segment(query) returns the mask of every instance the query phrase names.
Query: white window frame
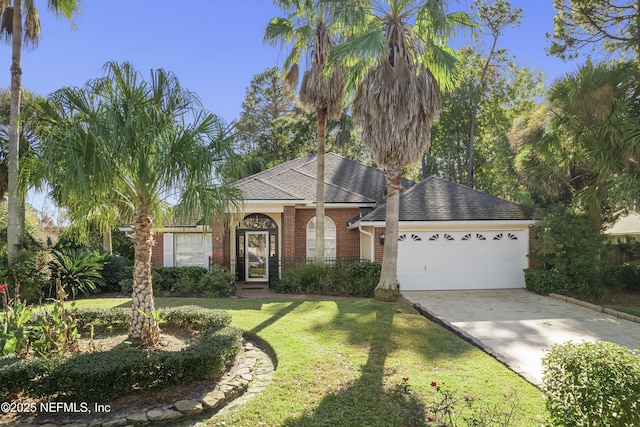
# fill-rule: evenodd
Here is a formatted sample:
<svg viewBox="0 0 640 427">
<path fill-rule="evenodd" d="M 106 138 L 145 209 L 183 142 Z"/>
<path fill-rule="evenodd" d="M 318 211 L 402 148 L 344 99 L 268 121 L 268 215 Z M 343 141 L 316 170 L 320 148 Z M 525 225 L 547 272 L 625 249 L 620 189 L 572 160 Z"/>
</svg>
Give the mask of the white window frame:
<svg viewBox="0 0 640 427">
<path fill-rule="evenodd" d="M 336 260 L 337 234 L 335 222 L 329 217 L 325 215 L 324 231 L 325 229 L 325 252 L 324 256 L 325 260 Z M 312 216 L 307 223 L 306 228 L 306 253 L 307 259 L 315 259 L 315 246 L 316 216 Z"/>
<path fill-rule="evenodd" d="M 195 266 L 198 267 L 208 268 L 208 260 L 211 253 L 211 234 L 207 233 L 175 233 L 173 237 L 173 250 L 174 266 L 179 267 Z M 188 244 L 190 246 L 185 250 L 184 246 Z"/>
</svg>

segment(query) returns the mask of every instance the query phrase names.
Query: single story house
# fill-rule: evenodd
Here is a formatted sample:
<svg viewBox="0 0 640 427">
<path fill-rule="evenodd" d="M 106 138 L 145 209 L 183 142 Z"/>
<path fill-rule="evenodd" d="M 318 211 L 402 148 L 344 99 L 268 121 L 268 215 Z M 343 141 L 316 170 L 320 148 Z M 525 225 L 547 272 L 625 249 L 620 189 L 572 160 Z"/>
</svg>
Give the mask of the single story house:
<svg viewBox="0 0 640 427">
<path fill-rule="evenodd" d="M 640 239 L 640 214 L 636 213 L 630 213 L 621 217 L 614 223 L 612 227 L 604 231 L 604 232 L 612 242 L 623 242 L 626 236 L 632 237 L 636 239 Z"/>
<path fill-rule="evenodd" d="M 528 256 L 533 210 L 465 186 L 430 176 L 419 183 L 402 179 L 402 185 L 407 189 L 401 194 L 398 251 L 398 279 L 402 290 L 524 288 L 523 270 L 529 266 Z M 154 265 L 168 266 L 220 264 L 236 272 L 240 281 L 272 281 L 278 277 L 282 268 L 315 257 L 315 225 L 316 155 L 307 155 L 237 181 L 245 200 L 240 222 L 224 229 L 217 220 L 206 233 L 198 223 L 166 228 L 157 233 L 153 254 Z M 325 159 L 325 258 L 343 260 L 366 259 L 381 263 L 385 236 L 385 177 L 382 171 L 328 152 Z"/>
</svg>

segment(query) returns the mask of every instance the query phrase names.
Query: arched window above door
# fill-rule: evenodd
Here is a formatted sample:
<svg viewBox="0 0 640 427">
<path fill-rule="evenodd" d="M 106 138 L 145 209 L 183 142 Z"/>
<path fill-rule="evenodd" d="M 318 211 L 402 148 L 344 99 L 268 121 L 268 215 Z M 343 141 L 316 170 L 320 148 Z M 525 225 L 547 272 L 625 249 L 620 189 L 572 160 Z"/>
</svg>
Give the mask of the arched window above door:
<svg viewBox="0 0 640 427">
<path fill-rule="evenodd" d="M 267 216 L 263 214 L 255 213 L 257 214 L 251 214 L 246 216 L 243 221 L 239 224 L 238 229 L 260 230 L 273 230 L 277 229 L 277 225 L 274 220 Z"/>
</svg>

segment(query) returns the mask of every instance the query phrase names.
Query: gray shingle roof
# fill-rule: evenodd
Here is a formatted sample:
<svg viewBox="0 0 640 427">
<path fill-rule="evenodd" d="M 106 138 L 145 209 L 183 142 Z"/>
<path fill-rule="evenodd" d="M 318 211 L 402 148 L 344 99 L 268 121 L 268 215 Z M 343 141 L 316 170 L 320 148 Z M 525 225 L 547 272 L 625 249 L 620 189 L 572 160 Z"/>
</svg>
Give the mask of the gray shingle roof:
<svg viewBox="0 0 640 427">
<path fill-rule="evenodd" d="M 276 201 L 299 200 L 314 201 L 316 192 L 316 179 L 317 155 L 307 155 L 245 178 L 236 183 L 237 187 L 241 189 L 246 200 L 272 200 Z M 386 182 L 383 172 L 379 169 L 345 158 L 333 153 L 327 153 L 325 157 L 325 203 L 363 203 L 368 204 L 384 202 L 383 194 Z M 408 188 L 415 184 L 409 180 L 403 180 L 402 185 Z"/>
<path fill-rule="evenodd" d="M 476 220 L 532 220 L 533 210 L 489 194 L 472 189 L 468 187 L 432 176 L 420 182 L 402 194 L 400 198 L 400 221 L 453 221 Z M 383 204 L 363 217 L 360 221 L 384 221 L 386 216 L 386 205 Z"/>
</svg>

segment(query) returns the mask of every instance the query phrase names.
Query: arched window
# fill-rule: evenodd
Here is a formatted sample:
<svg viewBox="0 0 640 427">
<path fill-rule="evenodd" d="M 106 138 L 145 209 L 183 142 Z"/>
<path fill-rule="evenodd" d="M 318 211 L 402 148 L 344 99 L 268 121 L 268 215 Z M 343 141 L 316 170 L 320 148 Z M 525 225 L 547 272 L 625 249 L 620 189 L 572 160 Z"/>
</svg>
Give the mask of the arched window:
<svg viewBox="0 0 640 427">
<path fill-rule="evenodd" d="M 334 222 L 330 217 L 325 216 L 324 226 L 325 238 L 325 252 L 324 256 L 325 260 L 334 259 L 336 258 L 336 227 Z M 316 220 L 315 216 L 308 221 L 306 228 L 306 253 L 307 259 L 315 259 L 315 242 Z"/>
</svg>

